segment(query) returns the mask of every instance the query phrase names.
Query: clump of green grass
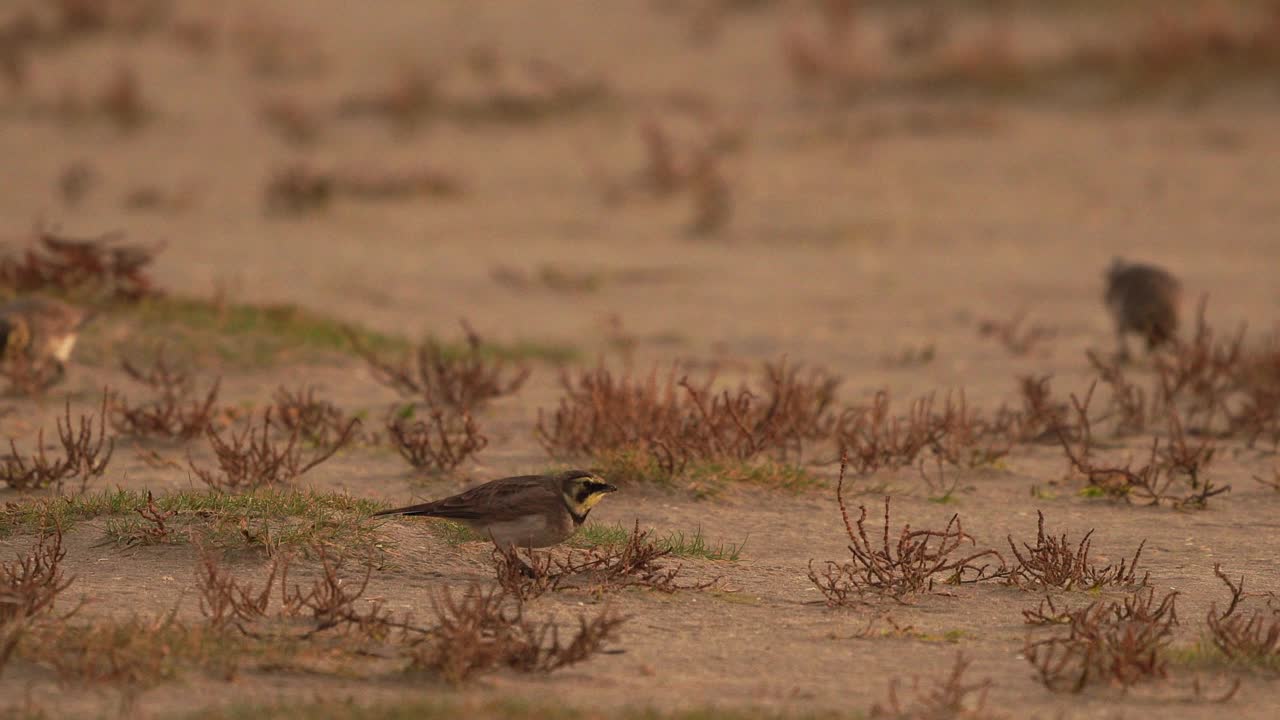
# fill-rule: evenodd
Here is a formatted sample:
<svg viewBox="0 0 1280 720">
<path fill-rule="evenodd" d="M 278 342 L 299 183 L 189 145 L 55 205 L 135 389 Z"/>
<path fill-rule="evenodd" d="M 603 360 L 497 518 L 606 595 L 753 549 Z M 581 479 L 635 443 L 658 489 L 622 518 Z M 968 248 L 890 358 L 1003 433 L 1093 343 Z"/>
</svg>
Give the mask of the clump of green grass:
<svg viewBox="0 0 1280 720">
<path fill-rule="evenodd" d="M 311 359 L 352 354 L 352 335 L 367 346 L 387 350 L 399 350 L 410 346 L 406 339 L 350 325 L 330 316 L 290 304 L 253 305 L 221 302 L 196 298 L 171 296 L 146 299 L 135 304 L 116 306 L 96 322 L 87 326 L 78 358 L 89 364 L 106 363 L 119 356 L 122 350 L 136 346 L 139 338 L 162 337 L 179 354 L 197 357 L 214 357 L 223 362 L 244 367 L 257 367 L 288 359 Z"/>
<path fill-rule="evenodd" d="M 570 546 L 578 548 L 611 547 L 623 545 L 627 542 L 631 534 L 630 530 L 619 525 L 609 525 L 598 523 L 587 523 L 582 526 L 568 542 Z"/>
<path fill-rule="evenodd" d="M 700 527 L 691 536 L 679 531 L 673 531 L 658 540 L 659 547 L 668 550 L 674 555 L 681 557 L 699 558 L 710 560 L 718 560 L 737 561 L 740 557 L 746 542 L 745 538 L 741 543 L 711 542 L 704 537 Z"/>
<path fill-rule="evenodd" d="M 273 553 L 284 547 L 306 548 L 315 543 L 365 547 L 378 543 L 375 529 L 363 521 L 381 506 L 375 502 L 338 494 L 288 489 L 262 489 L 252 493 L 230 495 L 211 491 L 191 490 L 158 496 L 150 506 L 145 491 L 118 489 L 72 497 L 43 498 L 8 504 L 0 514 L 0 535 L 38 531 L 56 526 L 68 529 L 77 522 L 106 516 L 106 541 L 127 546 L 151 542 L 186 543 L 194 536 L 200 542 L 220 548 L 255 547 Z M 153 508 L 164 516 L 171 533 L 154 533 L 155 522 L 141 514 Z"/>
<path fill-rule="evenodd" d="M 799 491 L 821 485 L 821 481 L 802 466 L 768 459 L 748 461 L 710 461 L 690 462 L 674 476 L 651 454 L 637 449 L 625 448 L 602 453 L 593 460 L 592 466 L 611 481 L 625 483 L 649 483 L 672 487 L 684 487 L 699 496 L 711 496 L 731 485 L 744 484 L 794 491 Z"/>
<path fill-rule="evenodd" d="M 180 354 L 196 357 L 213 357 L 226 364 L 238 367 L 260 367 L 286 361 L 313 360 L 356 355 L 356 345 L 377 352 L 405 352 L 413 346 L 409 339 L 369 329 L 295 304 L 257 305 L 178 296 L 148 298 L 134 304 L 114 306 L 104 316 L 87 326 L 76 358 L 89 365 L 104 365 L 121 356 L 122 351 L 139 345 L 139 339 L 162 337 Z M 486 343 L 481 352 L 500 358 L 539 360 L 563 364 L 578 357 L 577 349 L 561 344 L 519 340 L 510 344 Z M 462 353 L 466 349 L 459 343 L 445 346 L 447 352 Z"/>
<path fill-rule="evenodd" d="M 675 529 L 664 536 L 655 539 L 654 544 L 661 550 L 679 557 L 735 561 L 739 559 L 746 541 L 740 543 L 718 542 L 709 541 L 698 527 L 692 535 Z M 617 547 L 627 544 L 633 531 L 620 525 L 608 525 L 596 523 L 590 523 L 583 526 L 568 544 L 577 548 Z"/>
<path fill-rule="evenodd" d="M 1270 674 L 1280 674 L 1280 650 L 1272 648 L 1270 652 L 1227 654 L 1215 643 L 1211 634 L 1207 633 L 1191 644 L 1170 646 L 1166 651 L 1165 656 L 1171 664 L 1194 670 L 1212 670 L 1219 671 L 1228 670 L 1253 671 Z"/>
<path fill-rule="evenodd" d="M 429 533 L 439 538 L 452 547 L 468 542 L 487 540 L 464 524 L 440 518 L 431 518 L 425 525 Z"/>
</svg>

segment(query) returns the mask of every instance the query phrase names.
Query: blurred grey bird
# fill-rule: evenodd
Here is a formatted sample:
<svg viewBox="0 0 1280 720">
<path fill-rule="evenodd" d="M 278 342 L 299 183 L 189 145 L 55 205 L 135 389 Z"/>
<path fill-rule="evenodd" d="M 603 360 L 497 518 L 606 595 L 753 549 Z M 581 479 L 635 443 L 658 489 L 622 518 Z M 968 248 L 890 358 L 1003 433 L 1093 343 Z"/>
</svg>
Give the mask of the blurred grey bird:
<svg viewBox="0 0 1280 720">
<path fill-rule="evenodd" d="M 558 544 L 569 538 L 583 524 L 591 510 L 606 495 L 618 489 L 593 473 L 585 470 L 569 470 L 554 474 L 521 476 L 498 479 L 441 500 L 379 512 L 375 516 L 398 515 L 445 518 L 463 523 L 504 550 L 512 548 L 540 548 Z"/>
<path fill-rule="evenodd" d="M 1148 352 L 1174 339 L 1178 328 L 1182 291 L 1180 282 L 1167 271 L 1154 265 L 1127 262 L 1118 257 L 1113 259 L 1106 276 L 1107 282 L 1105 301 L 1115 323 L 1121 359 L 1128 359 L 1129 353 L 1126 336 L 1129 332 L 1145 338 Z"/>
<path fill-rule="evenodd" d="M 39 373 L 51 365 L 55 371 L 48 384 L 55 382 L 63 377 L 80 330 L 92 317 L 92 313 L 56 299 L 34 296 L 16 298 L 0 306 L 0 351 L 6 364 L 22 363 Z"/>
</svg>

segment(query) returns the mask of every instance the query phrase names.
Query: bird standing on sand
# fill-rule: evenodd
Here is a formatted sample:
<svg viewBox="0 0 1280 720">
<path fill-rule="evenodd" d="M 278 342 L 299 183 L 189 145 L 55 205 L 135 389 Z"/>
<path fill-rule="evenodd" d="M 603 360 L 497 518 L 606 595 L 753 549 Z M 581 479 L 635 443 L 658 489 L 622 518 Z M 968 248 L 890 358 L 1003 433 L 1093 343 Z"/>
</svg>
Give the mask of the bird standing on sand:
<svg viewBox="0 0 1280 720">
<path fill-rule="evenodd" d="M 1177 332 L 1181 299 L 1181 283 L 1168 272 L 1153 265 L 1127 262 L 1116 257 L 1108 270 L 1105 302 L 1114 319 L 1122 359 L 1128 359 L 1129 355 L 1125 334 L 1131 332 L 1145 337 L 1148 352 L 1173 339 Z"/>
<path fill-rule="evenodd" d="M 51 364 L 55 371 L 45 384 L 52 384 L 63 377 L 80 330 L 91 317 L 90 312 L 55 299 L 35 296 L 14 299 L 0 306 L 0 351 L 6 364 L 12 367 L 16 363 L 22 363 L 39 375 Z"/>
<path fill-rule="evenodd" d="M 435 517 L 458 521 L 491 540 L 501 549 L 546 547 L 558 544 L 569 538 L 583 524 L 591 510 L 606 495 L 618 489 L 589 471 L 569 470 L 554 474 L 521 476 L 498 479 L 441 500 L 375 513 L 375 516 L 398 515 Z"/>
</svg>

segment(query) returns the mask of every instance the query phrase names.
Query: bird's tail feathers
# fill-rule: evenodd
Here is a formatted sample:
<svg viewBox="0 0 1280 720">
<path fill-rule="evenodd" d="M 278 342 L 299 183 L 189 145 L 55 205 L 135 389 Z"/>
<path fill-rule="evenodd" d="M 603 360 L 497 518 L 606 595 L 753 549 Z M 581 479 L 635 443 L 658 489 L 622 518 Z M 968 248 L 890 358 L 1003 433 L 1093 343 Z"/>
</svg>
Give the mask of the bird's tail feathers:
<svg viewBox="0 0 1280 720">
<path fill-rule="evenodd" d="M 397 515 L 408 516 L 415 516 L 430 515 L 434 514 L 434 504 L 428 503 L 375 512 L 372 517 Z"/>
</svg>

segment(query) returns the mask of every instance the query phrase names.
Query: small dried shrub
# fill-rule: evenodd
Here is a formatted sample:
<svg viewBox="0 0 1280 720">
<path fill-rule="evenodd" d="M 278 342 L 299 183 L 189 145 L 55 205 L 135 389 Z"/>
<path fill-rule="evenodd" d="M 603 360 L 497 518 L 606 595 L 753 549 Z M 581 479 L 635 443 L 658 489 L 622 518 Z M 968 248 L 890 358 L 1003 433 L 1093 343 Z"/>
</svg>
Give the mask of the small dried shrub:
<svg viewBox="0 0 1280 720">
<path fill-rule="evenodd" d="M 366 359 L 376 380 L 406 397 L 420 400 L 429 408 L 449 409 L 468 413 L 479 409 L 491 400 L 514 393 L 522 387 L 530 375 L 530 369 L 524 366 L 508 367 L 508 363 L 487 353 L 482 339 L 464 323 L 463 328 L 466 334 L 466 350 L 454 352 L 438 343 L 429 341 L 418 346 L 410 358 L 396 362 L 385 360 L 363 346 L 354 335 L 350 336 L 353 347 Z"/>
<path fill-rule="evenodd" d="M 856 474 L 869 474 L 883 468 L 898 468 L 914 465 L 926 448 L 951 464 L 972 467 L 993 463 L 1008 453 L 1012 444 L 1007 430 L 986 420 L 969 408 L 964 393 L 949 394 L 940 411 L 936 409 L 935 395 L 930 394 L 911 401 L 905 416 L 893 416 L 888 392 L 876 392 L 870 405 L 845 409 L 834 430 L 842 458 L 847 457 Z"/>
<path fill-rule="evenodd" d="M 951 501 L 959 487 L 959 478 L 953 475 L 949 480 L 941 456 L 935 456 L 935 472 L 931 475 L 926 470 L 926 460 L 922 459 L 917 467 L 920 476 L 928 489 L 930 500 L 939 503 L 946 503 Z"/>
<path fill-rule="evenodd" d="M 1148 585 L 1149 573 L 1138 579 L 1136 569 L 1145 541 L 1141 543 L 1130 561 L 1100 568 L 1089 562 L 1089 555 L 1093 530 L 1089 531 L 1073 549 L 1065 533 L 1059 538 L 1045 533 L 1043 512 L 1038 511 L 1038 527 L 1036 545 L 1023 543 L 1023 551 L 1019 550 L 1010 535 L 1007 539 L 1016 562 L 1006 576 L 1008 582 L 1023 589 L 1039 588 L 1078 589 L 1094 589 L 1106 586 L 1141 587 Z"/>
<path fill-rule="evenodd" d="M 1269 488 L 1274 491 L 1280 492 L 1280 468 L 1272 468 L 1272 477 L 1266 478 L 1259 476 L 1253 476 L 1254 480 L 1265 487 Z"/>
<path fill-rule="evenodd" d="M 1143 388 L 1129 381 L 1124 370 L 1122 359 L 1118 357 L 1108 360 L 1089 350 L 1086 354 L 1099 379 L 1110 390 L 1110 405 L 1107 414 L 1112 420 L 1116 435 L 1127 435 L 1145 432 L 1155 413 Z"/>
<path fill-rule="evenodd" d="M 611 91 L 604 79 L 579 68 L 568 68 L 543 59 L 531 58 L 518 63 L 505 64 L 495 63 L 495 72 L 480 72 L 474 78 L 480 86 L 478 97 L 449 99 L 445 109 L 450 115 L 466 120 L 483 120 L 512 124 L 537 122 L 598 107 L 609 99 Z"/>
<path fill-rule="evenodd" d="M 361 170 L 350 170 L 334 173 L 334 192 L 341 196 L 361 200 L 393 200 L 426 197 L 447 198 L 460 196 L 466 193 L 465 183 L 454 173 L 429 167 L 411 167 L 407 168 L 369 168 Z"/>
<path fill-rule="evenodd" d="M 319 446 L 328 447 L 334 444 L 343 434 L 347 427 L 354 419 L 337 406 L 329 401 L 317 398 L 315 389 L 310 387 L 292 390 L 282 386 L 276 392 L 272 401 L 277 411 L 276 417 L 282 428 L 291 433 L 296 432 L 305 440 Z"/>
<path fill-rule="evenodd" d="M 387 119 L 392 126 L 401 131 L 413 130 L 429 117 L 432 112 L 442 109 L 439 104 L 442 99 L 439 94 L 440 74 L 437 70 L 410 63 L 401 63 L 396 65 L 384 86 L 370 93 L 348 96 L 339 101 L 337 108 L 339 116 L 369 116 Z"/>
<path fill-rule="evenodd" d="M 935 455 L 953 465 L 972 468 L 993 465 L 1009 453 L 1014 440 L 975 410 L 969 408 L 964 390 L 953 395 L 949 392 L 941 413 L 932 417 L 930 421 L 936 429 L 934 442 L 931 447 Z"/>
<path fill-rule="evenodd" d="M 131 34 L 138 34 L 157 28 L 167 19 L 170 8 L 168 3 L 156 0 L 56 0 L 48 4 L 52 15 L 52 23 L 42 29 L 48 42 L 69 41 L 77 36 L 111 32 Z"/>
<path fill-rule="evenodd" d="M 17 490 L 53 488 L 60 494 L 69 480 L 78 480 L 82 493 L 91 481 L 103 475 L 114 451 L 114 439 L 107 436 L 104 428 L 108 396 L 104 393 L 103 405 L 96 419 L 98 428 L 94 432 L 94 415 L 80 415 L 78 425 L 72 423 L 69 399 L 66 403 L 63 417 L 58 419 L 57 429 L 64 456 L 50 460 L 45 450 L 42 429 L 37 433 L 35 453 L 26 458 L 18 452 L 15 442 L 10 438 L 11 454 L 0 460 L 0 480 L 4 480 L 10 488 Z"/>
<path fill-rule="evenodd" d="M 1023 654 L 1036 671 L 1038 680 L 1051 690 L 1079 692 L 1096 682 L 1114 683 L 1127 687 L 1142 681 L 1166 676 L 1168 663 L 1165 653 L 1178 622 L 1175 607 L 1176 592 L 1169 593 L 1156 603 L 1153 589 L 1130 596 L 1122 602 L 1097 602 L 1070 614 L 1065 633 L 1041 640 L 1027 639 Z"/>
<path fill-rule="evenodd" d="M 367 563 L 362 580 L 353 581 L 344 573 L 347 557 L 334 557 L 322 544 L 313 544 L 310 550 L 321 562 L 320 575 L 308 586 L 289 583 L 289 573 L 292 567 L 292 555 L 278 554 L 271 564 L 268 575 L 260 589 L 240 581 L 228 574 L 213 553 L 202 550 L 196 570 L 201 612 L 215 628 L 234 625 L 246 635 L 272 637 L 282 628 L 269 622 L 268 612 L 273 591 L 278 583 L 280 592 L 277 618 L 291 620 L 283 626 L 291 636 L 299 636 L 295 618 L 306 614 L 312 623 L 302 631 L 300 637 L 305 638 L 330 629 L 354 630 L 367 637 L 385 640 L 393 630 L 424 632 L 406 623 L 393 620 L 380 601 L 373 602 L 362 612 L 355 605 L 364 596 L 373 568 Z"/>
<path fill-rule="evenodd" d="M 935 443 L 935 430 L 928 421 L 930 397 L 918 399 L 911 404 L 906 417 L 892 417 L 889 395 L 884 391 L 878 391 L 869 406 L 849 408 L 842 413 L 837 431 L 841 456 L 848 458 L 856 474 L 869 474 L 883 467 L 901 467 L 914 463 L 919 454 Z"/>
<path fill-rule="evenodd" d="M 1014 442 L 1055 442 L 1058 438 L 1058 430 L 1066 427 L 1070 408 L 1066 403 L 1054 402 L 1050 386 L 1051 376 L 1023 376 L 1018 379 L 1021 404 L 1019 410 L 1002 407 L 998 410 L 992 423 L 993 430 Z"/>
<path fill-rule="evenodd" d="M 154 112 L 143 92 L 136 70 L 126 65 L 119 65 L 95 100 L 96 110 L 122 132 L 134 132 L 147 122 Z"/>
<path fill-rule="evenodd" d="M 808 574 L 810 580 L 822 593 L 829 607 L 853 604 L 868 594 L 890 597 L 901 602 L 913 595 L 932 591 L 936 576 L 943 576 L 945 582 L 955 584 L 976 582 L 1001 576 L 1005 571 L 1003 559 L 993 549 L 956 555 L 965 544 L 975 545 L 973 538 L 963 531 L 958 515 L 953 515 L 943 530 L 912 530 L 909 525 L 902 526 L 895 543 L 890 541 L 890 498 L 885 499 L 884 525 L 877 544 L 870 540 L 865 525 L 867 514 L 865 506 L 860 506 L 857 521 L 850 521 L 843 495 L 843 486 L 846 464 L 842 462 L 837 491 L 837 498 L 849 544 L 850 559 L 842 563 L 828 561 L 820 572 L 810 559 Z M 983 560 L 996 560 L 997 567 L 978 563 Z"/>
<path fill-rule="evenodd" d="M 323 172 L 305 164 L 292 164 L 276 170 L 269 179 L 264 190 L 264 202 L 266 210 L 271 213 L 294 215 L 328 208 L 334 197 L 334 180 L 331 174 Z"/>
<path fill-rule="evenodd" d="M 1201 476 L 1202 471 L 1211 463 L 1216 451 L 1215 445 L 1209 437 L 1196 444 L 1189 444 L 1180 417 L 1176 411 L 1170 411 L 1168 415 L 1169 426 L 1168 441 L 1161 452 L 1161 459 L 1170 474 L 1177 473 L 1183 477 L 1192 491 L 1210 491 L 1212 487 L 1209 481 Z M 1224 486 L 1220 492 L 1224 492 L 1230 488 Z"/>
<path fill-rule="evenodd" d="M 173 510 L 162 510 L 156 504 L 152 494 L 148 489 L 146 503 L 144 507 L 135 508 L 135 512 L 142 518 L 143 524 L 134 527 L 123 534 L 122 540 L 126 546 L 163 544 L 174 541 L 174 528 L 167 523 L 177 513 Z"/>
<path fill-rule="evenodd" d="M 252 622 L 265 616 L 269 603 L 276 575 L 282 564 L 287 564 L 289 560 L 287 555 L 278 555 L 271 565 L 270 573 L 261 590 L 255 590 L 227 574 L 214 553 L 202 549 L 196 571 L 196 586 L 199 593 L 199 605 L 201 613 L 214 627 L 221 627 L 234 622 Z"/>
<path fill-rule="evenodd" d="M 719 233 L 732 220 L 733 206 L 732 194 L 733 189 L 729 179 L 722 167 L 717 154 L 709 152 L 702 152 L 696 162 L 689 182 L 692 191 L 693 209 L 692 216 L 688 229 L 693 236 L 704 236 Z"/>
<path fill-rule="evenodd" d="M 347 582 L 342 571 L 346 561 L 345 557 L 332 558 L 322 545 L 314 545 L 312 549 L 321 561 L 322 574 L 306 591 L 296 584 L 290 589 L 288 585 L 289 562 L 283 562 L 281 576 L 282 606 L 288 614 L 296 614 L 304 610 L 308 611 L 316 625 L 308 635 L 338 626 L 359 628 L 367 632 L 384 628 L 391 614 L 383 609 L 381 602 L 375 602 L 363 613 L 356 609 L 356 602 L 363 597 L 374 569 L 372 563 L 366 564 L 363 578 L 358 582 Z"/>
<path fill-rule="evenodd" d="M 630 587 L 641 587 L 670 594 L 682 590 L 703 590 L 715 584 L 719 578 L 687 585 L 677 582 L 682 565 L 670 566 L 660 561 L 672 555 L 672 549 L 654 542 L 651 531 L 640 531 L 638 521 L 625 543 L 571 552 L 561 557 L 527 551 L 523 557 L 517 548 L 494 549 L 493 558 L 499 586 L 507 593 L 523 602 L 550 591 L 569 590 L 585 590 L 597 594 L 615 591 Z"/>
<path fill-rule="evenodd" d="M 1258 350 L 1247 348 L 1244 327 L 1229 339 L 1219 340 L 1216 332 L 1205 319 L 1208 298 L 1202 298 L 1198 308 L 1196 326 L 1189 341 L 1175 340 L 1170 351 L 1154 356 L 1159 382 L 1153 394 L 1162 410 L 1178 412 L 1190 430 L 1200 434 L 1239 433 L 1247 435 L 1254 441 L 1262 434 L 1275 429 L 1277 411 L 1265 402 L 1280 395 L 1280 367 L 1273 347 L 1265 346 Z"/>
<path fill-rule="evenodd" d="M 1235 614 L 1245 596 L 1243 576 L 1236 584 L 1222 571 L 1219 564 L 1215 564 L 1214 571 L 1227 587 L 1231 596 L 1226 610 L 1219 614 L 1216 604 L 1211 605 L 1206 617 L 1209 638 L 1215 648 L 1230 660 L 1272 669 L 1280 668 L 1280 616 L 1274 611 L 1267 613 L 1255 611 L 1247 616 Z"/>
<path fill-rule="evenodd" d="M 432 599 L 437 624 L 414 654 L 413 665 L 436 672 L 450 682 L 459 683 L 478 672 L 500 667 L 507 667 L 524 672 L 547 672 L 578 663 L 603 650 L 605 644 L 615 639 L 626 618 L 606 608 L 594 617 L 579 616 L 576 633 L 567 641 L 562 641 L 560 628 L 553 619 L 537 623 L 525 617 L 522 603 L 509 603 L 500 589 L 486 591 L 474 588 L 458 597 L 446 589 Z"/>
<path fill-rule="evenodd" d="M 62 529 L 56 525 L 51 532 L 43 532 L 30 552 L 20 555 L 12 562 L 0 563 L 0 671 L 4 668 L 19 646 L 27 632 L 33 627 L 33 621 L 50 613 L 56 598 L 71 585 L 73 578 L 66 577 L 60 566 L 66 554 L 62 544 Z M 60 618 L 64 621 L 78 610 L 78 606 Z"/>
<path fill-rule="evenodd" d="M 556 410 L 549 416 L 540 409 L 535 433 L 549 454 L 559 457 L 599 456 L 606 451 L 634 447 L 659 453 L 663 441 L 682 432 L 684 412 L 681 401 L 683 392 L 672 373 L 659 382 L 656 370 L 641 378 L 628 375 L 617 377 L 603 367 L 579 372 L 576 377 L 566 371 L 562 372 L 560 381 L 564 394 Z"/>
<path fill-rule="evenodd" d="M 261 421 L 255 424 L 251 417 L 240 433 L 230 428 L 225 434 L 212 428 L 206 430 L 206 437 L 215 455 L 218 468 L 214 470 L 198 466 L 189 454 L 188 464 L 195 476 L 210 487 L 221 492 L 234 492 L 288 483 L 331 457 L 351 440 L 358 422 L 354 418 L 330 446 L 317 448 L 308 458 L 300 444 L 300 433 L 296 427 L 282 442 L 271 435 L 275 425 L 272 419 L 273 409 L 269 407 L 263 412 Z"/>
<path fill-rule="evenodd" d="M 85 296 L 130 302 L 160 295 L 146 271 L 162 247 L 122 243 L 122 233 L 109 233 L 89 239 L 72 238 L 41 229 L 30 247 L 20 253 L 0 255 L 0 287 L 17 294 L 40 292 Z"/>
<path fill-rule="evenodd" d="M 0 357 L 0 375 L 7 383 L 6 394 L 19 397 L 40 397 L 60 380 L 63 374 L 57 363 L 43 361 L 37 358 L 33 358 L 23 353 L 13 353 L 6 357 Z"/>
<path fill-rule="evenodd" d="M 392 444 L 404 459 L 417 469 L 432 473 L 449 472 L 488 445 L 488 439 L 480 433 L 470 414 L 464 412 L 459 415 L 456 411 L 431 410 L 426 421 L 410 422 L 403 418 L 394 417 L 387 422 L 387 431 Z"/>
<path fill-rule="evenodd" d="M 1230 485 L 1218 486 L 1207 479 L 1200 478 L 1199 471 L 1212 455 L 1211 446 L 1203 445 L 1193 450 L 1182 443 L 1167 451 L 1165 459 L 1161 459 L 1159 438 L 1153 438 L 1150 455 L 1146 463 L 1135 469 L 1131 460 L 1123 466 L 1096 464 L 1086 454 L 1078 453 L 1064 437 L 1062 443 L 1069 462 L 1076 472 L 1085 477 L 1089 487 L 1107 496 L 1124 499 L 1128 502 L 1142 501 L 1150 505 L 1166 504 L 1178 508 L 1204 508 L 1211 498 L 1231 490 Z M 1184 485 L 1187 491 L 1177 492 Z"/>
<path fill-rule="evenodd" d="M 1032 625 L 1052 625 L 1069 624 L 1073 612 L 1065 608 L 1060 609 L 1047 594 L 1035 609 L 1023 609 L 1022 614 L 1026 623 Z"/>
<path fill-rule="evenodd" d="M 1034 324 L 1024 327 L 1025 314 L 1020 312 L 1007 320 L 985 320 L 979 324 L 978 333 L 980 337 L 996 339 L 1012 356 L 1028 356 L 1037 346 L 1056 335 L 1053 329 Z"/>
<path fill-rule="evenodd" d="M 152 400 L 132 406 L 123 397 L 117 396 L 112 401 L 111 424 L 116 431 L 128 437 L 156 439 L 190 440 L 206 432 L 213 424 L 217 412 L 215 408 L 220 388 L 220 378 L 215 380 L 203 397 L 195 392 L 195 384 L 189 372 L 179 369 L 168 362 L 162 348 L 150 367 L 141 367 L 126 359 L 122 361 L 122 368 L 131 379 L 149 388 L 153 394 Z"/>
<path fill-rule="evenodd" d="M 313 109 L 309 108 L 296 98 L 280 96 L 263 100 L 259 105 L 258 114 L 263 123 L 283 139 L 293 144 L 302 146 L 314 144 L 320 137 L 322 124 L 317 112 Z"/>
<path fill-rule="evenodd" d="M 270 177 L 264 191 L 265 207 L 268 212 L 283 214 L 297 214 L 325 209 L 339 197 L 361 200 L 393 200 L 420 197 L 457 197 L 465 192 L 464 182 L 452 173 L 428 167 L 405 168 L 323 169 L 304 164 L 292 164 L 280 168 Z"/>
<path fill-rule="evenodd" d="M 766 458 L 785 462 L 800 459 L 808 446 L 829 438 L 837 425 L 831 408 L 840 379 L 816 369 L 802 370 L 784 363 L 766 363 L 760 388 L 741 387 L 735 390 L 712 391 L 713 377 L 698 382 L 670 373 L 660 381 L 656 369 L 646 377 L 616 376 L 603 367 L 580 372 L 576 377 L 565 372 L 560 379 L 565 394 L 553 414 L 540 413 L 535 434 L 549 453 L 557 457 L 604 457 L 618 453 L 640 453 L 666 478 L 680 474 L 690 462 L 751 462 Z"/>
<path fill-rule="evenodd" d="M 66 553 L 62 545 L 62 530 L 55 526 L 51 532 L 41 533 L 34 547 L 27 554 L 21 554 L 12 562 L 0 563 L 0 623 L 5 625 L 44 615 L 50 612 L 55 601 L 72 583 L 74 578 L 66 576 L 61 566 Z"/>
<path fill-rule="evenodd" d="M 998 717 L 986 708 L 987 694 L 993 683 L 989 678 L 978 682 L 966 682 L 965 675 L 973 661 L 958 652 L 956 659 L 946 678 L 927 691 L 920 691 L 918 678 L 915 684 L 916 698 L 914 703 L 904 706 L 898 696 L 899 683 L 896 678 L 890 682 L 887 703 L 873 705 L 870 714 L 871 718 L 889 718 L 895 720 L 933 720 L 945 718 L 953 720 L 988 720 Z"/>
</svg>

